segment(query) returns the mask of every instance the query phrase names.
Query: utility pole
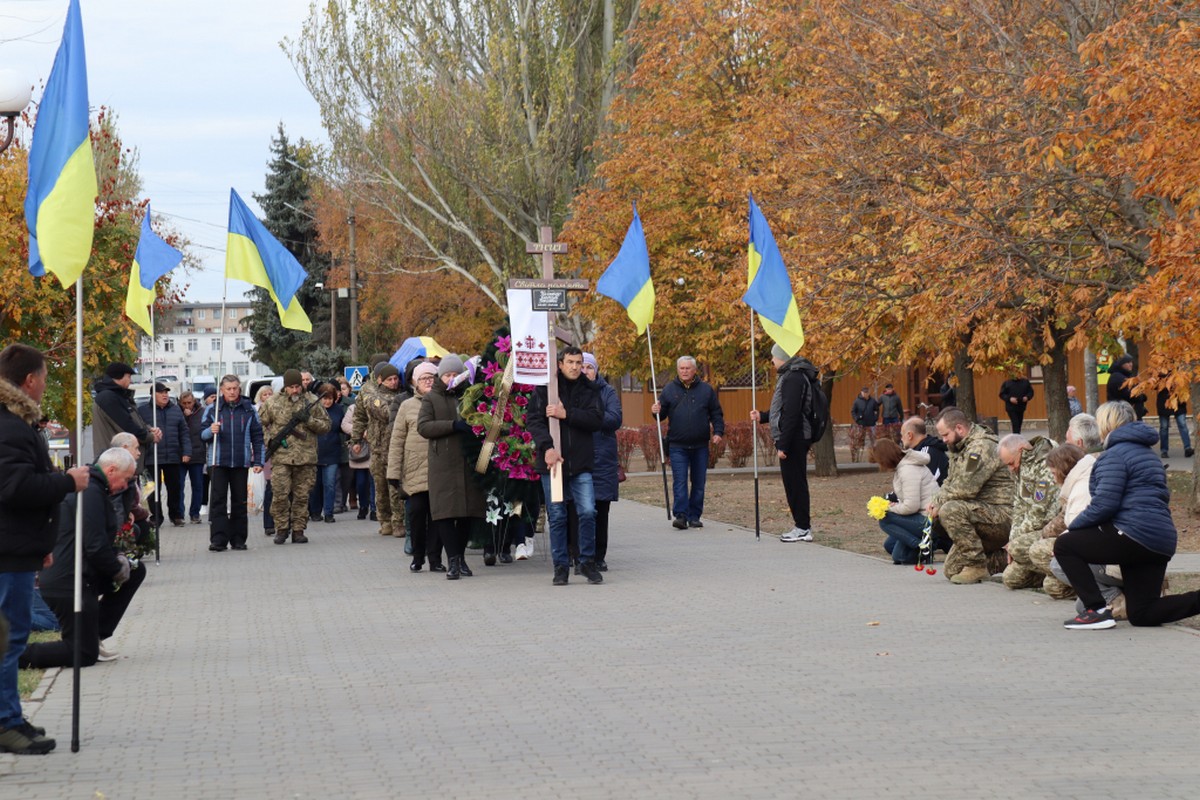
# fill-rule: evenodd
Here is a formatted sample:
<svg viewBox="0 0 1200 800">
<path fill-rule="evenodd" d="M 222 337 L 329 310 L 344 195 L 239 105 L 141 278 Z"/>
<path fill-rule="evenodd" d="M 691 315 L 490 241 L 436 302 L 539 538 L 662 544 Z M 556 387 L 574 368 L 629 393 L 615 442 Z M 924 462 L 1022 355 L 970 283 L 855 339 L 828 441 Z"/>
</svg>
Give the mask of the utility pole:
<svg viewBox="0 0 1200 800">
<path fill-rule="evenodd" d="M 352 208 L 348 220 L 349 262 L 350 349 L 351 363 L 358 364 L 358 284 L 356 264 L 356 242 L 355 215 Z"/>
</svg>

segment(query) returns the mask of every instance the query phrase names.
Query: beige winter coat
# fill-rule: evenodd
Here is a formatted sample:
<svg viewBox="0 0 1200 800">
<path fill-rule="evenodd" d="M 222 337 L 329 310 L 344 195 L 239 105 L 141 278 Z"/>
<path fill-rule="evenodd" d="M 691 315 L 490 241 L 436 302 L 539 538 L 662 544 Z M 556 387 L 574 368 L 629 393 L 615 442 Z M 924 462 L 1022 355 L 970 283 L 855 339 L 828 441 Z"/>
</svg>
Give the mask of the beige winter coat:
<svg viewBox="0 0 1200 800">
<path fill-rule="evenodd" d="M 417 421 L 421 406 L 421 396 L 409 398 L 400 405 L 392 432 L 388 453 L 387 476 L 389 480 L 400 480 L 402 490 L 409 495 L 428 491 L 428 466 L 429 442 L 417 431 Z"/>
<path fill-rule="evenodd" d="M 1064 525 L 1068 527 L 1077 515 L 1090 505 L 1091 499 L 1089 481 L 1092 468 L 1096 461 L 1096 455 L 1087 453 L 1072 469 L 1067 475 L 1060 492 Z"/>
<path fill-rule="evenodd" d="M 936 481 L 927 466 L 931 460 L 928 454 L 915 450 L 908 450 L 901 461 L 897 466 L 893 480 L 893 491 L 899 500 L 889 506 L 889 512 L 905 516 L 924 512 L 936 493 L 938 488 Z"/>
</svg>

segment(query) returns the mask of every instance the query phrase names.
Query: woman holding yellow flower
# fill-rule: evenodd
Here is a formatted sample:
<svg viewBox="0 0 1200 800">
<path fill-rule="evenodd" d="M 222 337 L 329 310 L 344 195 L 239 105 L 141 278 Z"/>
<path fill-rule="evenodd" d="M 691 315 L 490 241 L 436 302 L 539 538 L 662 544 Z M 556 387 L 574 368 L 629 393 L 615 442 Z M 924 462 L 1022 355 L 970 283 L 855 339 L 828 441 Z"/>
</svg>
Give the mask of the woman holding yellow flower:
<svg viewBox="0 0 1200 800">
<path fill-rule="evenodd" d="M 883 472 L 894 471 L 893 494 L 887 507 L 877 509 L 884 512 L 878 523 L 887 536 L 884 543 L 885 550 L 892 556 L 894 564 L 917 564 L 920 540 L 927 520 L 923 513 L 937 491 L 937 483 L 927 466 L 930 459 L 928 455 L 916 450 L 903 451 L 892 439 L 879 439 L 873 450 L 874 457 Z"/>
</svg>

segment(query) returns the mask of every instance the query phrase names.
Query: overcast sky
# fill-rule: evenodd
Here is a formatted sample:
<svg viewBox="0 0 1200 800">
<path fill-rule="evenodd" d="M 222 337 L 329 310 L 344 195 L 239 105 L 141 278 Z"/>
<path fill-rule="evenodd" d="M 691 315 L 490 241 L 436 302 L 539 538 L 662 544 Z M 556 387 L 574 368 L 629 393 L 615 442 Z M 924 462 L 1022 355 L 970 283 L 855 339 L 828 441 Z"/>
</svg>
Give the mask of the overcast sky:
<svg viewBox="0 0 1200 800">
<path fill-rule="evenodd" d="M 116 112 L 123 143 L 138 150 L 144 196 L 149 198 L 156 216 L 162 214 L 196 245 L 192 251 L 204 261 L 204 271 L 192 277 L 187 299 L 195 301 L 221 300 L 229 193 L 231 186 L 258 212 L 251 194 L 263 192 L 271 138 L 282 120 L 290 139 L 325 141 L 316 107 L 279 44 L 284 37 L 297 38 L 311 0 L 81 0 L 91 107 L 107 106 Z M 58 49 L 68 0 L 0 0 L 0 69 L 15 69 L 34 86 L 34 102 L 38 100 Z M 238 301 L 250 286 L 232 280 L 228 298 Z"/>
</svg>

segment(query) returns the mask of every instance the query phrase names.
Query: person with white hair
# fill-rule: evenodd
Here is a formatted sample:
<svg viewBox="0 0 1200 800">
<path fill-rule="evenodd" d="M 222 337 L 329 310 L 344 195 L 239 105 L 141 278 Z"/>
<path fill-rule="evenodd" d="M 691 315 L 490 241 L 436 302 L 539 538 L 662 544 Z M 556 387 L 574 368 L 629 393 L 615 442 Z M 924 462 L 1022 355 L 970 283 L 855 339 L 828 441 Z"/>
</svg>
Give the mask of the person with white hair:
<svg viewBox="0 0 1200 800">
<path fill-rule="evenodd" d="M 137 462 L 130 452 L 122 448 L 110 448 L 102 453 L 90 471 L 88 487 L 80 494 L 68 496 L 63 502 L 59 517 L 59 531 L 50 566 L 41 571 L 39 581 L 43 597 L 58 619 L 62 630 L 62 640 L 31 644 L 21 655 L 21 667 L 42 669 L 72 665 L 75 637 L 79 637 L 82 666 L 91 666 L 99 660 L 101 640 L 112 634 L 145 576 L 144 567 L 139 567 L 136 577 L 129 561 L 113 544 L 119 525 L 116 509 L 110 498 L 123 492 L 137 472 Z M 78 621 L 74 612 L 74 584 L 76 540 L 76 502 L 83 503 L 82 613 Z M 101 595 L 112 595 L 116 602 L 101 604 Z"/>
<path fill-rule="evenodd" d="M 651 407 L 651 412 L 670 422 L 667 435 L 670 465 L 673 478 L 673 526 L 678 529 L 701 528 L 709 454 L 709 444 L 720 446 L 725 430 L 723 412 L 715 390 L 699 377 L 697 361 L 693 356 L 682 356 L 677 359 L 677 376 L 664 387 L 659 398 Z"/>
</svg>

